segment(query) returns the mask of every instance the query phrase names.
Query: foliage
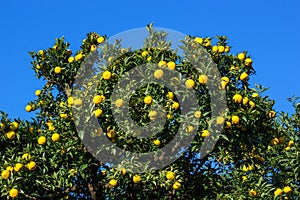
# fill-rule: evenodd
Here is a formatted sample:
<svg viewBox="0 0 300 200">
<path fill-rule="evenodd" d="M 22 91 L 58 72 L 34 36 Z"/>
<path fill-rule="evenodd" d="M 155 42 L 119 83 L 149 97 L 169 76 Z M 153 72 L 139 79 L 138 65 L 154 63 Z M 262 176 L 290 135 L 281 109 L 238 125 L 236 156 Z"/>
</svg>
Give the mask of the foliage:
<svg viewBox="0 0 300 200">
<path fill-rule="evenodd" d="M 5 113 L 1 112 L 0 137 L 1 198 L 40 199 L 209 199 L 299 199 L 299 151 L 299 134 L 300 124 L 299 105 L 295 104 L 296 113 L 290 116 L 284 113 L 277 114 L 273 109 L 274 101 L 263 95 L 265 88 L 258 85 L 255 89 L 249 86 L 249 77 L 255 73 L 250 55 L 246 51 L 236 54 L 230 53 L 231 48 L 226 37 L 205 38 L 186 36 L 181 48 L 186 52 L 184 58 L 171 51 L 171 43 L 166 40 L 167 33 L 155 31 L 151 25 L 147 25 L 149 36 L 145 40 L 145 48 L 136 50 L 122 48 L 121 40 L 109 45 L 106 35 L 100 36 L 96 33 L 89 33 L 83 41 L 79 51 L 73 53 L 63 38 L 57 39 L 53 47 L 35 52 L 30 52 L 32 68 L 36 73 L 36 77 L 46 80 L 44 87 L 36 91 L 36 98 L 25 107 L 27 112 L 36 112 L 36 117 L 30 121 L 18 119 L 11 120 Z M 113 143 L 131 152 L 152 152 L 168 144 L 173 138 L 180 124 L 179 116 L 182 111 L 176 95 L 166 87 L 151 83 L 140 87 L 130 98 L 130 115 L 134 122 L 144 127 L 159 116 L 150 106 L 155 102 L 164 107 L 167 117 L 165 128 L 148 138 L 135 138 L 132 134 L 142 134 L 126 132 L 117 127 L 111 112 L 112 108 L 122 107 L 122 100 L 111 102 L 111 96 L 114 88 L 121 76 L 131 69 L 144 64 L 154 63 L 159 65 L 154 70 L 175 70 L 181 73 L 188 81 L 185 86 L 197 91 L 197 100 L 201 110 L 196 110 L 192 117 L 198 120 L 200 125 L 196 132 L 196 136 L 186 152 L 173 163 L 163 169 L 140 174 L 132 173 L 129 168 L 113 168 L 108 164 L 94 158 L 83 144 L 75 128 L 74 109 L 82 107 L 85 99 L 72 97 L 72 89 L 83 61 L 101 49 L 103 57 L 108 62 L 104 72 L 98 76 L 90 75 L 86 88 L 97 85 L 91 115 L 100 122 L 103 130 L 90 130 L 91 135 L 98 136 L 104 134 Z M 227 110 L 215 119 L 211 119 L 210 96 L 207 87 L 207 71 L 196 71 L 186 59 L 195 54 L 203 47 L 216 64 L 222 77 L 219 85 L 220 89 L 226 92 Z M 199 151 L 204 139 L 210 135 L 209 125 L 211 121 L 225 126 L 212 152 L 203 158 L 199 157 Z M 154 78 L 165 78 L 159 71 L 155 71 Z M 186 132 L 192 131 L 194 126 L 188 126 Z M 114 57 L 120 53 L 121 57 Z"/>
</svg>

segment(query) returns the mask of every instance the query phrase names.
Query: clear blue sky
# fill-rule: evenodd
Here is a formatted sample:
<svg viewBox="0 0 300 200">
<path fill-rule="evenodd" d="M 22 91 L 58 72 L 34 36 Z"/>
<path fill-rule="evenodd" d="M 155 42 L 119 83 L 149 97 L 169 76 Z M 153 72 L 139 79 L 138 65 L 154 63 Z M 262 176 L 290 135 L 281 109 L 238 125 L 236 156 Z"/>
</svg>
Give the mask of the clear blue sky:
<svg viewBox="0 0 300 200">
<path fill-rule="evenodd" d="M 276 100 L 276 109 L 290 112 L 294 111 L 286 99 L 294 94 L 300 97 L 300 68 L 299 64 L 300 52 L 300 2 L 296 0 L 284 1 L 273 0 L 269 1 L 261 1 L 257 0 L 249 1 L 202 1 L 198 0 L 192 1 L 161 0 L 143 1 L 94 1 L 34 0 L 20 1 L 14 0 L 8 1 L 0 0 L 0 7 L 1 42 L 0 51 L 1 66 L 0 81 L 0 110 L 6 111 L 11 118 L 19 117 L 27 119 L 32 115 L 25 112 L 24 108 L 30 100 L 35 98 L 34 91 L 42 86 L 42 82 L 36 79 L 30 65 L 31 60 L 27 52 L 47 48 L 53 45 L 55 38 L 63 36 L 71 43 L 71 49 L 77 50 L 86 34 L 91 31 L 112 36 L 123 31 L 139 27 L 144 27 L 151 22 L 154 22 L 154 26 L 167 28 L 191 35 L 206 36 L 225 35 L 229 37 L 234 52 L 248 50 L 254 61 L 253 65 L 256 70 L 257 75 L 251 77 L 251 83 L 257 83 L 271 87 L 267 93 L 271 98 Z"/>
</svg>

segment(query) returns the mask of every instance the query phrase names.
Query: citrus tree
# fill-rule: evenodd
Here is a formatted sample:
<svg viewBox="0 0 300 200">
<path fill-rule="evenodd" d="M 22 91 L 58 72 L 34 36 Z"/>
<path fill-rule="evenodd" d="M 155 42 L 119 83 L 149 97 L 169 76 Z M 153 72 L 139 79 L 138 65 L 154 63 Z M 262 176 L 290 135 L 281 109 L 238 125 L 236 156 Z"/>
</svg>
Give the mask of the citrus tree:
<svg viewBox="0 0 300 200">
<path fill-rule="evenodd" d="M 266 89 L 257 84 L 255 88 L 249 84 L 249 77 L 255 73 L 251 57 L 247 51 L 233 53 L 226 37 L 218 36 L 214 38 L 186 36 L 181 45 L 183 56 L 173 51 L 166 32 L 154 30 L 151 24 L 146 27 L 149 33 L 141 49 L 124 48 L 119 40 L 110 43 L 105 35 L 101 36 L 96 33 L 89 33 L 77 52 L 72 52 L 64 38 L 57 39 L 53 47 L 35 52 L 30 52 L 32 68 L 36 73 L 37 78 L 45 80 L 45 85 L 34 92 L 37 97 L 25 106 L 26 112 L 35 112 L 35 117 L 31 120 L 11 119 L 3 112 L 1 113 L 0 134 L 1 198 L 40 199 L 212 199 L 299 199 L 299 180 L 299 105 L 294 115 L 290 116 L 284 113 L 278 114 L 273 110 L 274 101 L 263 94 Z M 176 159 L 161 169 L 152 169 L 151 160 L 142 164 L 126 160 L 115 167 L 112 163 L 123 159 L 109 146 L 93 145 L 104 136 L 107 142 L 127 152 L 140 153 L 155 152 L 171 143 L 170 152 L 181 149 L 172 142 L 177 134 L 181 135 L 178 141 L 183 139 L 185 135 L 193 135 L 192 140 Z M 182 84 L 181 90 L 175 91 L 163 85 L 153 82 L 138 85 L 133 93 L 125 91 L 114 97 L 119 81 L 132 69 L 137 69 L 136 73 L 140 73 L 143 80 L 149 76 L 158 81 L 167 81 L 173 86 Z M 185 102 L 182 91 L 194 91 L 198 107 L 183 117 Z M 154 126 L 150 137 L 142 137 L 144 132 L 131 129 L 131 122 L 143 127 L 163 121 L 163 127 L 159 129 Z M 212 103 L 214 95 L 226 94 L 226 108 L 214 115 Z M 215 63 L 216 68 L 205 67 L 197 71 L 194 65 L 201 61 L 203 53 Z M 124 107 L 128 108 L 127 114 L 132 120 L 124 124 L 130 128 L 125 132 L 116 121 L 116 116 L 123 117 Z M 158 154 L 152 162 L 158 163 L 174 155 Z M 94 70 L 85 72 L 84 82 L 80 78 L 83 66 L 89 66 Z M 101 160 L 103 149 L 109 152 L 111 157 Z M 92 119 L 98 122 L 102 127 L 90 126 Z M 213 81 L 216 94 L 211 93 L 209 86 Z M 134 164 L 145 170 L 138 172 L 130 165 Z M 208 144 L 211 148 L 205 152 L 201 151 L 201 147 Z M 223 127 L 216 136 L 214 126 Z M 171 80 L 166 74 L 173 73 Z M 139 66 L 147 66 L 140 71 Z M 78 130 L 80 123 L 83 128 Z"/>
</svg>

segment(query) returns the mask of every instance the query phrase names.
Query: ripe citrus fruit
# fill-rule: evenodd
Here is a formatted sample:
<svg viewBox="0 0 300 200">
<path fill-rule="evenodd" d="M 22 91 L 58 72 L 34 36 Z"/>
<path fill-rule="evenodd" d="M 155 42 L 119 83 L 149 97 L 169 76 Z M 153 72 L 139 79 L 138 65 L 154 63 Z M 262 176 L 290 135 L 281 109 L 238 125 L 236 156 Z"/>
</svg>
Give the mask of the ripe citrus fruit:
<svg viewBox="0 0 300 200">
<path fill-rule="evenodd" d="M 195 86 L 195 82 L 191 79 L 187 79 L 189 80 L 186 80 L 185 84 L 186 88 L 190 89 L 194 87 Z"/>
<path fill-rule="evenodd" d="M 53 142 L 56 142 L 60 140 L 60 135 L 58 133 L 54 133 L 54 135 L 53 133 L 51 138 Z"/>
<path fill-rule="evenodd" d="M 171 171 L 167 171 L 166 174 L 166 178 L 169 180 L 174 180 L 175 178 L 175 173 Z"/>
<path fill-rule="evenodd" d="M 44 136 L 40 136 L 38 139 L 38 144 L 42 145 L 46 144 L 46 137 Z"/>
<path fill-rule="evenodd" d="M 200 75 L 198 79 L 199 83 L 203 85 L 205 85 L 207 83 L 208 77 L 207 75 Z"/>
<path fill-rule="evenodd" d="M 154 71 L 154 76 L 157 80 L 158 79 L 162 78 L 164 73 L 163 70 L 159 69 L 158 69 Z"/>
<path fill-rule="evenodd" d="M 153 100 L 151 96 L 150 97 L 149 95 L 144 98 L 144 103 L 148 105 L 152 103 L 152 99 Z"/>
</svg>

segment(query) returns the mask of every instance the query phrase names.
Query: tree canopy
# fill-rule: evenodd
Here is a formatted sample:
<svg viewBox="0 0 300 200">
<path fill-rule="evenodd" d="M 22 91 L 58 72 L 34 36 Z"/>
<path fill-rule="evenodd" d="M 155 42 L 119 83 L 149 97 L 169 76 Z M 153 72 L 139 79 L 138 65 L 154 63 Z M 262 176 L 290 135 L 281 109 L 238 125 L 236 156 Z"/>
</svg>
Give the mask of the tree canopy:
<svg viewBox="0 0 300 200">
<path fill-rule="evenodd" d="M 172 49 L 172 41 L 168 41 L 168 32 L 156 31 L 151 25 L 147 25 L 148 36 L 144 41 L 144 46 L 139 49 L 124 48 L 120 40 L 110 41 L 107 36 L 92 32 L 83 40 L 79 50 L 75 52 L 69 49 L 71 45 L 63 38 L 57 39 L 53 47 L 37 51 L 30 52 L 32 68 L 35 72 L 37 78 L 45 80 L 45 86 L 35 91 L 36 97 L 24 107 L 27 112 L 36 112 L 32 120 L 12 119 L 3 111 L 0 116 L 0 142 L 1 198 L 38 199 L 254 199 L 296 199 L 300 198 L 299 189 L 300 171 L 299 148 L 300 108 L 296 98 L 292 100 L 295 107 L 295 113 L 291 115 L 273 110 L 275 101 L 264 95 L 265 88 L 259 85 L 252 86 L 248 81 L 255 72 L 255 64 L 247 51 L 232 53 L 232 49 L 226 36 L 206 37 L 186 36 L 180 46 L 182 55 Z M 151 155 L 152 160 L 139 161 L 137 155 Z M 170 148 L 162 154 L 159 150 L 165 148 Z M 196 65 L 207 64 L 196 69 Z M 214 68 L 209 63 L 210 59 L 214 64 Z M 117 149 L 124 150 L 121 154 Z"/>
</svg>

